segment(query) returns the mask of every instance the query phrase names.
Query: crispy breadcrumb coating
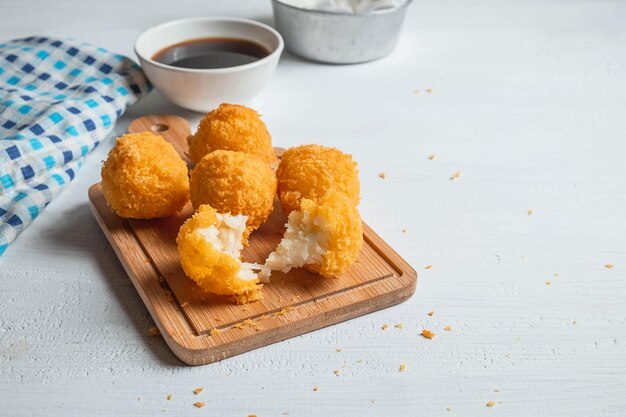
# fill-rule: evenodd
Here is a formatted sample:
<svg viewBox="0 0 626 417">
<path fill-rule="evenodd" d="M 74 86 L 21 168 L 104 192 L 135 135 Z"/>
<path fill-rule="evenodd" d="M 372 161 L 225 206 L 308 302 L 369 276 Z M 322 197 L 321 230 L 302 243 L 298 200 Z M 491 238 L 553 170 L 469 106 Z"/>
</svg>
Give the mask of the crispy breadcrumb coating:
<svg viewBox="0 0 626 417">
<path fill-rule="evenodd" d="M 201 121 L 195 134 L 188 137 L 189 155 L 192 160 L 197 163 L 206 155 L 215 150 L 229 150 L 242 152 L 255 155 L 268 164 L 272 165 L 277 161 L 272 145 L 271 137 L 265 125 L 256 111 L 245 106 L 223 103 L 216 109 L 208 113 Z"/>
<path fill-rule="evenodd" d="M 219 213 L 209 205 L 202 205 L 195 214 L 181 226 L 176 240 L 181 264 L 185 274 L 195 281 L 199 287 L 206 291 L 214 294 L 235 296 L 236 301 L 243 303 L 261 299 L 261 285 L 253 269 L 261 269 L 255 265 L 241 262 L 241 251 L 243 247 L 241 241 L 245 228 L 245 216 L 240 215 L 234 216 Z"/>
<path fill-rule="evenodd" d="M 330 190 L 335 190 L 344 193 L 352 202 L 354 206 L 358 205 L 360 198 L 360 183 L 357 165 L 351 156 L 335 148 L 331 148 L 318 145 L 303 145 L 286 150 L 282 157 L 277 171 L 278 185 L 278 195 L 286 215 L 300 208 L 300 201 L 303 197 L 317 202 Z"/>
<path fill-rule="evenodd" d="M 191 174 L 190 183 L 190 194 L 192 203 L 195 209 L 204 204 L 209 204 L 220 213 L 241 214 L 247 216 L 247 231 L 244 237 L 245 243 L 250 232 L 256 229 L 265 221 L 272 211 L 277 184 L 275 173 L 269 166 L 253 156 L 240 152 L 219 150 L 206 155 L 194 169 Z"/>
<path fill-rule="evenodd" d="M 292 268 L 303 266 L 311 271 L 327 277 L 339 275 L 355 262 L 363 243 L 363 232 L 361 219 L 358 211 L 351 200 L 344 193 L 333 191 L 327 194 L 318 202 L 306 198 L 301 201 L 301 210 L 290 213 L 286 230 L 282 240 L 275 251 L 271 253 L 266 261 L 265 267 L 286 273 Z"/>
<path fill-rule="evenodd" d="M 103 195 L 116 214 L 126 218 L 146 219 L 170 216 L 183 208 L 189 198 L 189 183 L 187 166 L 172 146 L 162 137 L 149 132 L 122 135 L 110 152 L 101 169 Z"/>
</svg>

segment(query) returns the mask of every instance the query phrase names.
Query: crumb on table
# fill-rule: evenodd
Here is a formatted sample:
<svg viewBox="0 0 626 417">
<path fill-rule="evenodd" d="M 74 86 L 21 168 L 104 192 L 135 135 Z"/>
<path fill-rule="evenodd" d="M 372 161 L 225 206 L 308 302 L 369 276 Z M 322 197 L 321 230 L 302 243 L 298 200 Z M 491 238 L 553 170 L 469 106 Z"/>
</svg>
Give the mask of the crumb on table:
<svg viewBox="0 0 626 417">
<path fill-rule="evenodd" d="M 159 329 L 155 326 L 153 326 L 147 331 L 147 335 L 151 337 L 155 337 L 160 335 L 160 333 Z"/>
<path fill-rule="evenodd" d="M 427 316 L 433 316 L 435 313 L 435 311 L 433 310 L 431 312 L 430 310 L 427 314 L 429 315 Z"/>
<path fill-rule="evenodd" d="M 447 325 L 449 326 L 446 326 L 442 329 L 445 331 L 450 331 L 452 330 L 451 326 Z"/>
<path fill-rule="evenodd" d="M 402 363 L 399 368 L 399 372 L 404 372 L 406 369 L 406 364 L 404 363 Z"/>
<path fill-rule="evenodd" d="M 427 329 L 424 329 L 421 333 L 421 335 L 425 338 L 429 339 L 433 339 L 436 335 L 436 334 Z"/>
<path fill-rule="evenodd" d="M 616 265 L 609 263 L 605 264 L 604 266 L 606 267 L 604 268 L 611 269 Z"/>
<path fill-rule="evenodd" d="M 428 157 L 429 160 L 435 160 L 436 156 L 435 154 L 430 154 Z"/>
<path fill-rule="evenodd" d="M 379 177 L 382 179 L 385 179 L 386 178 L 386 174 L 384 172 L 380 172 L 382 173 L 379 173 Z"/>
<path fill-rule="evenodd" d="M 488 401 L 486 404 L 487 407 L 493 407 L 495 404 L 495 402 L 493 401 Z"/>
<path fill-rule="evenodd" d="M 204 389 L 204 387 L 199 387 L 195 389 L 194 388 L 193 392 L 196 396 L 197 395 L 203 391 Z"/>
<path fill-rule="evenodd" d="M 193 405 L 198 408 L 202 408 L 205 407 L 205 402 L 195 402 Z"/>
<path fill-rule="evenodd" d="M 460 178 L 462 174 L 461 171 L 456 171 L 450 178 L 450 180 L 460 179 L 458 178 Z"/>
<path fill-rule="evenodd" d="M 382 330 L 384 330 L 388 329 L 389 325 L 388 327 L 388 324 L 383 324 L 382 326 Z"/>
<path fill-rule="evenodd" d="M 428 265 L 423 268 L 427 270 L 432 269 L 432 265 L 428 264 L 430 265 Z"/>
<path fill-rule="evenodd" d="M 403 323 L 398 323 L 393 327 L 400 329 L 404 329 L 404 327 Z"/>
<path fill-rule="evenodd" d="M 166 398 L 168 401 L 171 401 L 173 397 L 172 394 L 168 394 Z"/>
</svg>

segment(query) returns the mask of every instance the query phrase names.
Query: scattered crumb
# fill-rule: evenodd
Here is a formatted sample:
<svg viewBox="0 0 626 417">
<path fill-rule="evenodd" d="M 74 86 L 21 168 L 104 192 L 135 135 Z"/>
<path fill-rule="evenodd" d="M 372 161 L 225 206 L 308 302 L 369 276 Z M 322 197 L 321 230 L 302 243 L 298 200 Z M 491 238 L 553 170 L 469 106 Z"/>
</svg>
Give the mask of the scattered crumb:
<svg viewBox="0 0 626 417">
<path fill-rule="evenodd" d="M 382 171 L 379 175 L 379 176 L 381 179 L 385 179 L 386 178 L 386 174 L 383 172 Z"/>
<path fill-rule="evenodd" d="M 205 402 L 195 402 L 193 405 L 198 408 L 203 408 L 205 406 Z"/>
<path fill-rule="evenodd" d="M 432 89 L 430 88 L 429 88 L 425 90 L 427 93 L 432 93 Z"/>
<path fill-rule="evenodd" d="M 187 307 L 189 304 L 189 302 L 187 301 L 183 301 L 185 302 L 182 302 L 180 306 L 181 306 L 181 308 Z"/>
<path fill-rule="evenodd" d="M 420 91 L 421 90 L 417 89 L 413 91 L 414 94 L 418 94 Z"/>
<path fill-rule="evenodd" d="M 399 372 L 404 372 L 406 369 L 406 364 L 404 363 L 402 363 L 399 368 Z"/>
<path fill-rule="evenodd" d="M 314 392 L 318 392 L 319 391 L 319 387 L 318 386 L 314 386 L 313 389 Z"/>
<path fill-rule="evenodd" d="M 494 393 L 495 392 L 499 393 L 501 391 L 498 389 L 494 389 Z"/>
<path fill-rule="evenodd" d="M 249 308 L 245 307 L 240 307 L 242 311 L 247 312 L 249 311 Z"/>
<path fill-rule="evenodd" d="M 551 285 L 551 281 L 549 280 L 544 283 L 549 286 Z"/>
<path fill-rule="evenodd" d="M 284 316 L 287 313 L 295 309 L 291 306 L 286 306 L 276 313 L 275 314 L 276 317 L 280 316 Z"/>
<path fill-rule="evenodd" d="M 605 264 L 604 266 L 606 267 L 604 268 L 611 269 L 616 265 L 609 263 Z"/>
<path fill-rule="evenodd" d="M 450 331 L 452 330 L 451 326 L 447 325 L 449 326 L 446 326 L 442 329 L 445 331 Z"/>
<path fill-rule="evenodd" d="M 559 273 L 556 273 L 552 276 L 557 277 L 559 276 Z"/>
<path fill-rule="evenodd" d="M 263 329 L 262 328 L 261 326 L 260 326 L 255 322 L 250 319 L 247 319 L 243 321 L 242 322 L 235 325 L 232 327 L 242 330 L 246 327 L 250 327 L 254 328 L 257 332 Z"/>
<path fill-rule="evenodd" d="M 340 352 L 343 350 L 340 348 L 336 348 L 336 350 L 335 348 L 336 352 Z"/>
<path fill-rule="evenodd" d="M 432 269 L 432 265 L 428 264 L 430 265 L 425 266 L 424 269 L 428 269 L 426 270 Z"/>
<path fill-rule="evenodd" d="M 402 233 L 407 233 L 408 229 L 404 228 L 403 230 L 402 228 Z"/>
<path fill-rule="evenodd" d="M 258 417 L 256 415 L 252 414 L 250 415 L 247 416 L 249 417 Z"/>
<path fill-rule="evenodd" d="M 149 264 L 152 262 L 151 259 L 144 259 L 144 263 Z"/>
<path fill-rule="evenodd" d="M 217 322 L 221 322 L 223 320 L 221 319 L 216 317 L 212 318 Z"/>
<path fill-rule="evenodd" d="M 437 335 L 435 334 L 429 330 L 428 329 L 424 329 L 421 333 L 421 335 L 425 338 L 430 339 L 432 339 Z"/>
<path fill-rule="evenodd" d="M 388 329 L 389 325 L 388 327 L 388 324 L 383 324 L 382 326 L 382 330 L 384 330 Z"/>
<path fill-rule="evenodd" d="M 174 302 L 174 298 L 170 290 L 166 289 L 164 289 L 165 295 L 167 300 L 171 302 Z"/>
<path fill-rule="evenodd" d="M 571 323 L 575 325 L 577 322 L 576 320 L 572 320 L 574 321 Z"/>
<path fill-rule="evenodd" d="M 355 361 L 358 363 L 362 363 L 363 361 L 363 359 L 359 359 Z"/>
<path fill-rule="evenodd" d="M 447 411 L 451 411 L 453 409 L 451 407 L 447 407 L 446 409 Z"/>
<path fill-rule="evenodd" d="M 199 387 L 193 390 L 193 391 L 195 395 L 197 395 L 203 391 L 204 389 L 204 387 Z"/>
<path fill-rule="evenodd" d="M 166 398 L 168 401 L 171 401 L 173 397 L 172 394 L 168 394 Z"/>
<path fill-rule="evenodd" d="M 158 328 L 154 326 L 147 330 L 147 335 L 151 337 L 155 337 L 160 335 L 160 332 Z"/>
<path fill-rule="evenodd" d="M 398 323 L 393 327 L 400 329 L 404 329 L 404 327 L 403 323 Z"/>
<path fill-rule="evenodd" d="M 433 316 L 435 313 L 435 311 L 430 311 L 426 314 L 428 314 L 428 316 Z"/>
<path fill-rule="evenodd" d="M 371 404 L 375 404 L 375 399 L 372 399 L 371 402 Z"/>
<path fill-rule="evenodd" d="M 211 336 L 221 333 L 221 332 L 222 331 L 217 328 L 212 328 L 211 330 L 210 328 L 209 335 Z"/>
<path fill-rule="evenodd" d="M 284 412 L 280 414 L 284 415 L 289 415 L 289 413 L 287 412 Z"/>
<path fill-rule="evenodd" d="M 430 154 L 427 159 L 431 160 L 435 160 L 436 156 L 435 154 Z"/>
<path fill-rule="evenodd" d="M 494 401 L 490 401 L 486 403 L 486 406 L 488 407 L 492 407 L 496 404 L 495 403 Z"/>
<path fill-rule="evenodd" d="M 529 209 L 528 211 L 527 209 L 527 215 L 532 215 L 533 214 L 533 210 Z"/>
<path fill-rule="evenodd" d="M 301 299 L 302 298 L 298 295 L 295 296 L 291 298 L 291 302 L 295 303 L 296 302 L 300 301 Z"/>
<path fill-rule="evenodd" d="M 336 369 L 333 371 L 336 376 L 339 376 L 340 372 L 338 369 Z"/>
<path fill-rule="evenodd" d="M 454 180 L 460 178 L 462 174 L 461 171 L 456 171 L 450 178 L 450 180 Z"/>
</svg>

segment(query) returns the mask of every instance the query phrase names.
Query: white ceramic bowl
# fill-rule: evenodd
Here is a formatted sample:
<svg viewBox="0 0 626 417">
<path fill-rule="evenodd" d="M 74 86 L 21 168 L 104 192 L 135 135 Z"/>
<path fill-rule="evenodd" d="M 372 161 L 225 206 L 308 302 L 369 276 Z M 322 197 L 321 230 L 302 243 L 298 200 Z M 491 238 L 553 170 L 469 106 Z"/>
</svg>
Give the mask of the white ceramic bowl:
<svg viewBox="0 0 626 417">
<path fill-rule="evenodd" d="M 177 20 L 155 26 L 145 31 L 137 38 L 134 48 L 145 73 L 156 89 L 172 102 L 182 107 L 199 112 L 206 112 L 225 102 L 244 104 L 257 95 L 268 83 L 276 67 L 284 46 L 282 37 L 276 30 L 264 24 L 246 19 L 218 17 L 206 17 Z M 164 48 L 183 41 L 207 37 L 226 38 L 237 38 L 255 42 L 270 51 L 269 55 L 261 59 L 245 65 L 215 69 L 191 69 L 174 67 L 151 60 L 155 54 Z"/>
</svg>

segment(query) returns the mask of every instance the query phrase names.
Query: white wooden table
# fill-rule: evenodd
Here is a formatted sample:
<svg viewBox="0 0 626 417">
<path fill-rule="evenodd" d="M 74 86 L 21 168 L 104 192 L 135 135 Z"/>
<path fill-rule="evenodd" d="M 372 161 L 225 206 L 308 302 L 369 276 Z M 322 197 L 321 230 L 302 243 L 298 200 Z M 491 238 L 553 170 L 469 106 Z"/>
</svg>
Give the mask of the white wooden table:
<svg viewBox="0 0 626 417">
<path fill-rule="evenodd" d="M 361 209 L 364 219 L 419 270 L 418 290 L 410 301 L 389 309 L 208 366 L 183 367 L 160 338 L 146 336 L 152 320 L 88 209 L 86 190 L 99 179 L 99 168 L 113 141 L 109 141 L 92 154 L 74 182 L 0 258 L 0 416 L 119 416 L 126 415 L 289 416 L 483 416 L 625 416 L 626 404 L 626 3 L 618 1 L 514 0 L 443 0 L 435 2 L 417 1 L 411 7 L 401 41 L 391 57 L 364 65 L 332 66 L 313 64 L 285 54 L 269 89 L 253 104 L 263 115 L 279 147 L 311 142 L 337 146 L 353 154 L 360 164 L 363 195 Z M 59 0 L 55 2 L 3 0 L 0 10 L 0 40 L 52 31 L 68 34 L 132 56 L 132 42 L 142 29 L 166 20 L 199 15 L 232 15 L 272 21 L 269 1 L 155 1 L 151 2 Z M 174 107 L 155 93 L 126 114 L 115 130 L 120 135 L 133 117 L 154 112 L 173 112 L 198 122 L 199 116 Z M 418 335 L 424 327 L 438 334 L 432 341 Z M 207 408 L 197 409 L 191 403 L 206 400 Z M 191 392 L 198 386 L 206 387 L 199 396 Z M 459 170 L 461 178 L 449 180 Z"/>
</svg>

